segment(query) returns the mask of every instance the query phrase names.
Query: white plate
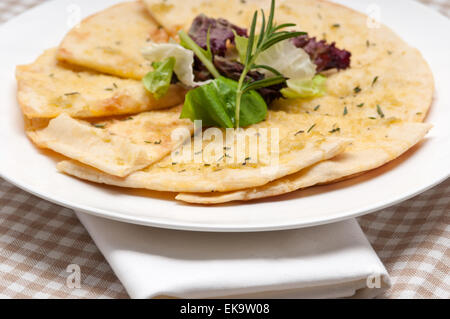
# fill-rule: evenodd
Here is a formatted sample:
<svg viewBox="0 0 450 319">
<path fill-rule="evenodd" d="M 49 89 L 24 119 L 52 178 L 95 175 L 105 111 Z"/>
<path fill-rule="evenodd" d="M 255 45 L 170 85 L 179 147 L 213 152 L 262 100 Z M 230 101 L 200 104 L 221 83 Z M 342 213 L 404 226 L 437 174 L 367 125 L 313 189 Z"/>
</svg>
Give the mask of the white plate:
<svg viewBox="0 0 450 319">
<path fill-rule="evenodd" d="M 77 14 L 77 8 L 81 9 L 82 16 L 87 16 L 120 1 L 102 0 L 60 0 L 49 2 L 30 11 L 0 27 L 0 136 L 1 140 L 0 167 L 2 177 L 27 191 L 52 202 L 88 213 L 125 222 L 175 229 L 210 231 L 259 231 L 297 228 L 334 222 L 372 212 L 407 199 L 433 186 L 447 178 L 450 172 L 450 44 L 447 34 L 450 29 L 449 20 L 420 4 L 404 0 L 391 1 L 387 0 L 344 0 L 339 2 L 363 12 L 368 11 L 370 5 L 377 4 L 381 7 L 381 21 L 392 28 L 412 45 L 420 49 L 432 68 L 436 82 L 436 97 L 430 114 L 427 120 L 435 126 L 424 142 L 393 163 L 355 179 L 332 185 L 313 188 L 276 198 L 255 202 L 227 205 L 216 207 L 188 206 L 163 197 L 149 197 L 145 191 L 124 191 L 123 189 L 94 185 L 57 173 L 54 160 L 36 149 L 25 136 L 21 114 L 15 98 L 16 90 L 14 71 L 16 65 L 31 62 L 45 49 L 57 45 L 69 28 L 67 22 Z"/>
</svg>

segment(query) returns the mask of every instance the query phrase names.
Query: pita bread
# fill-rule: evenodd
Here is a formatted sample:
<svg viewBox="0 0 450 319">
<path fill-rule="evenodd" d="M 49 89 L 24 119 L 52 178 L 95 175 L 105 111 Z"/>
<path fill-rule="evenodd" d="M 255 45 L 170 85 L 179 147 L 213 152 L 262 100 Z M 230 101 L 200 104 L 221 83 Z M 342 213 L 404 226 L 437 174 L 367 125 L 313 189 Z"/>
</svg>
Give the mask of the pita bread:
<svg viewBox="0 0 450 319">
<path fill-rule="evenodd" d="M 295 174 L 282 178 L 260 187 L 219 194 L 179 194 L 175 199 L 186 202 L 200 204 L 217 204 L 235 201 L 245 201 L 270 197 L 284 194 L 319 184 L 329 183 L 334 181 L 379 167 L 396 158 L 420 141 L 432 126 L 428 124 L 416 123 L 393 122 L 395 123 L 378 123 L 374 125 L 368 125 L 366 129 L 360 126 L 359 134 L 354 135 L 354 141 L 345 152 L 332 159 L 318 163 Z"/>
<path fill-rule="evenodd" d="M 84 20 L 67 34 L 60 46 L 57 55 L 60 60 L 92 69 L 97 71 L 115 75 L 126 78 L 141 79 L 152 69 L 149 61 L 145 60 L 141 53 L 141 49 L 150 41 L 161 41 L 165 42 L 169 39 L 167 33 L 154 22 L 140 2 L 126 2 L 111 7 L 91 16 Z"/>
<path fill-rule="evenodd" d="M 58 63 L 55 57 L 55 49 L 49 49 L 32 64 L 17 67 L 16 74 L 18 85 L 18 101 L 25 116 L 29 118 L 54 118 L 62 113 L 66 113 L 73 117 L 82 118 L 129 114 L 145 111 L 170 107 L 182 103 L 184 99 L 185 90 L 177 85 L 172 85 L 167 95 L 158 100 L 154 99 L 151 93 L 147 92 L 140 81 L 123 79 L 88 71 L 61 63 Z"/>
<path fill-rule="evenodd" d="M 111 175 L 123 177 L 133 172 L 143 168 L 161 159 L 190 137 L 193 127 L 189 120 L 179 120 L 179 107 L 174 110 L 142 113 L 132 118 L 126 118 L 122 120 L 109 120 L 98 123 L 90 123 L 74 119 L 66 114 L 62 114 L 58 117 L 50 121 L 49 126 L 43 129 L 28 132 L 29 137 L 38 147 L 51 149 L 68 157 L 92 166 Z M 171 135 L 172 131 L 178 128 L 185 128 L 190 133 L 182 140 L 172 140 Z"/>
<path fill-rule="evenodd" d="M 319 112 L 324 115 L 341 116 L 346 108 L 348 117 L 359 118 L 380 117 L 379 107 L 385 117 L 395 117 L 408 121 L 422 122 L 426 116 L 432 101 L 434 87 L 432 74 L 428 65 L 418 50 L 412 48 L 391 30 L 385 26 L 372 21 L 365 15 L 343 6 L 325 1 L 297 0 L 276 0 L 276 23 L 297 23 L 297 30 L 305 31 L 319 39 L 325 39 L 329 42 L 336 42 L 338 47 L 348 49 L 352 54 L 352 63 L 349 69 L 328 74 L 327 95 L 321 98 L 296 100 L 281 100 L 272 108 L 292 113 L 314 110 L 317 105 L 321 105 Z M 245 1 L 235 0 L 194 0 L 190 1 L 170 0 L 162 2 L 158 0 L 143 0 L 155 19 L 169 31 L 189 28 L 196 15 L 203 13 L 211 17 L 224 18 L 242 27 L 249 27 L 254 10 L 261 8 L 268 12 L 271 0 L 249 0 Z"/>
<path fill-rule="evenodd" d="M 283 112 L 272 112 L 269 116 L 268 120 L 245 130 L 247 137 L 261 135 L 258 129 L 274 127 L 278 128 L 279 148 L 271 153 L 272 147 L 272 137 L 268 137 L 267 147 L 268 152 L 259 154 L 250 148 L 261 145 L 261 138 L 255 143 L 246 142 L 245 154 L 238 160 L 236 142 L 233 147 L 225 146 L 221 137 L 205 143 L 199 153 L 195 148 L 195 144 L 186 145 L 178 152 L 182 154 L 190 153 L 189 161 L 179 161 L 171 156 L 143 170 L 134 173 L 122 179 L 103 174 L 89 167 L 80 165 L 73 161 L 58 164 L 58 170 L 74 176 L 91 181 L 125 187 L 142 188 L 159 191 L 182 192 L 221 192 L 263 185 L 278 178 L 291 174 L 316 163 L 333 157 L 343 152 L 351 140 L 330 134 L 324 135 L 311 131 L 307 133 L 297 134 L 297 127 L 293 127 L 291 118 Z M 297 125 L 307 126 L 308 119 L 302 120 L 299 116 Z M 199 161 L 193 161 L 193 154 L 201 153 Z M 207 150 L 220 150 L 213 154 Z M 227 133 L 222 133 L 223 139 Z M 208 159 L 208 153 L 213 155 Z"/>
</svg>

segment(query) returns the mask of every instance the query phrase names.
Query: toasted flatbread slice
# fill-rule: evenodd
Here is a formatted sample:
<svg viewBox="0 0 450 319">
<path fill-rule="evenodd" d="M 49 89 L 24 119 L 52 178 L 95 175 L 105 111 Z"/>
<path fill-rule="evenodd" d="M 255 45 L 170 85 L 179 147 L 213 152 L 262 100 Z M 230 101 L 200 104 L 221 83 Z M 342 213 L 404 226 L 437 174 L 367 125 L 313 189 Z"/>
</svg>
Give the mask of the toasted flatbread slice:
<svg viewBox="0 0 450 319">
<path fill-rule="evenodd" d="M 296 134 L 296 127 L 290 117 L 285 114 L 271 112 L 267 120 L 243 131 L 244 133 L 229 132 L 228 143 L 224 140 L 226 133 L 216 129 L 221 134 L 217 137 L 204 140 L 203 147 L 197 148 L 195 141 L 185 145 L 174 154 L 157 163 L 143 170 L 131 174 L 125 178 L 117 178 L 100 172 L 90 167 L 80 165 L 73 161 L 60 163 L 57 168 L 61 171 L 80 178 L 96 182 L 131 188 L 144 188 L 157 191 L 184 192 L 222 192 L 247 188 L 251 185 L 264 185 L 274 180 L 293 173 L 319 162 L 333 157 L 343 152 L 351 140 L 337 136 L 316 134 L 312 131 L 302 134 Z M 237 142 L 239 134 L 245 141 L 241 153 Z M 230 140 L 235 142 L 230 144 Z"/>
<path fill-rule="evenodd" d="M 434 88 L 433 76 L 427 63 L 417 49 L 411 47 L 390 29 L 370 19 L 365 15 L 343 6 L 326 1 L 296 0 L 276 0 L 277 7 L 275 19 L 277 23 L 297 23 L 296 31 L 305 31 L 319 40 L 324 39 L 331 43 L 336 41 L 336 47 L 348 49 L 352 54 L 351 68 L 344 71 L 328 73 L 327 93 L 324 97 L 297 101 L 281 100 L 274 108 L 292 113 L 307 111 L 311 112 L 320 104 L 319 113 L 324 115 L 341 116 L 345 113 L 347 117 L 360 118 L 377 117 L 395 117 L 408 121 L 423 121 L 431 105 Z M 143 0 L 152 16 L 170 32 L 181 29 L 189 29 L 195 16 L 201 13 L 217 18 L 225 18 L 241 27 L 249 27 L 255 10 L 261 8 L 268 12 L 271 0 L 194 0 L 190 1 L 174 0 Z"/>
<path fill-rule="evenodd" d="M 196 167 L 183 165 L 173 165 L 165 161 L 154 165 L 150 168 L 133 173 L 123 179 L 99 171 L 91 167 L 72 160 L 58 163 L 58 169 L 63 172 L 88 181 L 130 188 L 142 188 L 151 190 L 171 192 L 189 191 L 198 192 L 221 192 L 248 187 L 248 185 L 262 185 L 295 171 L 331 157 L 335 156 L 343 151 L 349 141 L 331 137 L 329 141 L 320 142 L 320 147 L 315 146 L 316 141 L 311 141 L 301 150 L 291 152 L 288 160 L 284 160 L 279 167 L 254 167 L 250 166 L 237 168 L 212 166 L 202 169 L 201 165 Z"/>
<path fill-rule="evenodd" d="M 361 126 L 358 134 L 347 134 L 342 122 L 340 122 L 341 134 L 354 137 L 354 142 L 347 148 L 345 152 L 329 160 L 324 161 L 296 173 L 274 181 L 263 186 L 234 192 L 202 194 L 181 193 L 175 199 L 186 202 L 200 204 L 217 204 L 235 201 L 245 201 L 271 197 L 288 193 L 304 188 L 320 184 L 325 184 L 358 174 L 381 166 L 398 157 L 420 141 L 421 141 L 431 127 L 429 124 L 396 122 L 388 123 L 368 124 L 366 129 Z M 321 130 L 321 125 L 317 125 L 317 130 Z"/>
<path fill-rule="evenodd" d="M 241 0 L 193 0 L 189 1 L 171 0 L 160 1 L 158 0 L 141 0 L 146 6 L 151 16 L 173 36 L 181 29 L 187 30 L 196 16 L 202 13 L 212 17 L 229 19 L 228 20 L 241 26 L 246 27 L 251 23 L 252 16 L 254 11 L 261 9 L 270 10 L 270 1 L 250 0 L 243 1 Z"/>
<path fill-rule="evenodd" d="M 51 149 L 68 157 L 89 165 L 114 176 L 125 176 L 160 160 L 190 137 L 193 127 L 189 120 L 179 120 L 179 108 L 166 111 L 158 111 L 142 113 L 132 118 L 125 118 L 121 120 L 108 120 L 97 123 L 90 123 L 72 118 L 66 114 L 62 114 L 58 117 L 51 120 L 47 128 L 27 132 L 32 141 L 39 147 Z M 183 139 L 172 139 L 172 131 L 178 128 L 186 129 L 188 133 Z"/>
<path fill-rule="evenodd" d="M 156 100 L 151 93 L 147 92 L 140 81 L 120 78 L 101 74 L 74 67 L 57 61 L 55 57 L 55 49 L 49 49 L 33 63 L 17 67 L 16 74 L 18 85 L 18 101 L 25 116 L 29 118 L 53 118 L 63 113 L 78 118 L 86 118 L 138 113 L 144 111 L 166 108 L 180 104 L 184 101 L 185 90 L 177 85 L 172 85 L 167 95 L 160 99 Z"/>
<path fill-rule="evenodd" d="M 151 64 L 145 60 L 141 53 L 141 49 L 150 41 L 161 41 L 166 42 L 169 38 L 164 29 L 160 28 L 147 12 L 141 2 L 126 2 L 111 7 L 87 18 L 69 32 L 60 45 L 57 56 L 61 60 L 102 72 L 126 78 L 142 79 L 151 69 Z"/>
</svg>

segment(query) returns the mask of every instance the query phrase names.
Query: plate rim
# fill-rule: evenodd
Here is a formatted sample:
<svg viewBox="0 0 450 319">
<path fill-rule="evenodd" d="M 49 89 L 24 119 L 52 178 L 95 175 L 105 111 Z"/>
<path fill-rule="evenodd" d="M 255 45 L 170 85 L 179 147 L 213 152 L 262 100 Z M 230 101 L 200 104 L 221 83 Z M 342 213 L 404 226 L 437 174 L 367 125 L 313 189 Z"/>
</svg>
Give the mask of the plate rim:
<svg viewBox="0 0 450 319">
<path fill-rule="evenodd" d="M 429 185 L 427 185 L 420 189 L 407 194 L 398 195 L 396 199 L 388 201 L 381 205 L 372 205 L 372 207 L 362 210 L 355 209 L 355 212 L 342 214 L 326 220 L 320 219 L 310 221 L 297 224 L 281 224 L 277 226 L 258 226 L 254 227 L 244 226 L 205 226 L 197 223 L 193 223 L 189 225 L 185 222 L 182 224 L 171 222 L 157 222 L 146 220 L 145 218 L 134 216 L 132 220 L 126 218 L 123 213 L 119 213 L 108 211 L 102 209 L 90 208 L 64 201 L 55 199 L 46 194 L 39 192 L 28 186 L 19 183 L 0 172 L 0 177 L 10 183 L 26 192 L 57 205 L 79 212 L 89 214 L 98 217 L 110 219 L 115 221 L 150 227 L 175 230 L 202 232 L 222 232 L 226 233 L 253 232 L 264 232 L 288 230 L 306 228 L 334 223 L 366 215 L 395 205 L 408 200 L 444 182 L 450 177 L 450 173 L 448 173 Z"/>
</svg>

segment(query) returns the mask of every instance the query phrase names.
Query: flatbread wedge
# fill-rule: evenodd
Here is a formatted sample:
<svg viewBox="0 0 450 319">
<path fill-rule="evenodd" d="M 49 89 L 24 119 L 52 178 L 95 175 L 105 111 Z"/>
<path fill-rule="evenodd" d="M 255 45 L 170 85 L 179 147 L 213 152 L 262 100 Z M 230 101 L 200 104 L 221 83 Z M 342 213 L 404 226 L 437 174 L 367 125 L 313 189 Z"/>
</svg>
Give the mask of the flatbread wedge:
<svg viewBox="0 0 450 319">
<path fill-rule="evenodd" d="M 126 78 L 142 79 L 152 69 L 150 63 L 144 59 L 141 53 L 141 48 L 151 41 L 161 41 L 166 42 L 169 38 L 164 29 L 160 28 L 147 12 L 142 4 L 136 1 L 118 4 L 87 18 L 69 32 L 61 43 L 57 53 L 58 59 L 77 65 L 83 66 L 94 70 Z"/>
<path fill-rule="evenodd" d="M 142 0 L 151 16 L 173 36 L 181 29 L 187 30 L 196 16 L 202 13 L 212 17 L 220 18 L 224 18 L 232 22 L 241 26 L 248 26 L 252 20 L 253 11 L 263 9 L 267 11 L 270 7 L 270 1 L 250 0 L 243 1 L 241 0 L 193 0 L 189 1 L 171 0 L 160 1 L 158 0 Z"/>
<path fill-rule="evenodd" d="M 356 136 L 352 145 L 347 148 L 345 152 L 332 159 L 324 161 L 296 173 L 274 181 L 263 186 L 234 192 L 205 194 L 181 193 L 175 199 L 185 202 L 199 204 L 218 204 L 236 201 L 246 201 L 271 197 L 288 193 L 304 188 L 320 184 L 325 184 L 358 174 L 381 166 L 398 157 L 423 139 L 431 127 L 431 124 L 397 122 L 395 123 L 382 125 L 378 127 L 368 126 L 364 135 Z M 361 133 L 365 130 L 361 126 Z"/>
<path fill-rule="evenodd" d="M 71 158 L 92 166 L 111 175 L 123 177 L 133 172 L 146 167 L 164 157 L 190 137 L 194 126 L 188 121 L 179 119 L 179 107 L 174 110 L 142 113 L 134 117 L 120 120 L 107 120 L 97 123 L 90 123 L 72 118 L 66 114 L 62 114 L 58 117 L 52 120 L 46 128 L 27 132 L 28 136 L 38 147 L 50 149 Z M 178 128 L 186 129 L 188 133 L 184 139 L 172 139 L 172 131 Z"/>
<path fill-rule="evenodd" d="M 258 124 L 244 131 L 247 137 L 245 150 L 240 159 L 237 143 L 239 133 L 234 132 L 234 145 L 224 144 L 223 139 L 216 138 L 205 141 L 202 148 L 196 150 L 194 142 L 184 145 L 180 150 L 161 161 L 143 170 L 131 174 L 125 178 L 116 178 L 98 171 L 87 166 L 80 165 L 74 161 L 67 161 L 58 164 L 58 169 L 63 172 L 84 179 L 91 181 L 125 187 L 142 188 L 159 191 L 178 192 L 200 192 L 205 193 L 230 191 L 263 185 L 282 177 L 299 171 L 304 168 L 342 153 L 352 140 L 330 134 L 324 135 L 313 132 L 302 134 L 297 134 L 296 128 L 290 117 L 282 112 L 272 112 L 267 121 Z M 276 128 L 274 135 L 279 136 L 279 142 L 272 143 L 272 137 L 267 139 L 267 152 L 260 152 L 265 147 L 260 147 L 256 153 L 254 148 L 262 142 L 249 142 L 251 138 L 264 136 L 263 128 Z M 180 157 L 176 157 L 177 153 L 184 154 L 190 154 L 187 161 Z M 197 162 L 195 155 L 201 156 Z M 220 136 L 225 138 L 226 132 Z M 272 149 L 276 143 L 278 148 Z M 305 120 L 302 125 L 306 126 Z"/>
<path fill-rule="evenodd" d="M 172 85 L 167 95 L 157 101 L 151 93 L 147 92 L 140 81 L 120 78 L 101 74 L 58 62 L 55 56 L 57 50 L 51 49 L 44 52 L 34 63 L 17 67 L 16 72 L 18 87 L 17 95 L 19 104 L 25 116 L 29 118 L 53 118 L 63 113 L 78 118 L 102 117 L 107 116 L 138 113 L 144 111 L 166 108 L 180 104 L 184 101 L 185 90 L 177 85 Z"/>
<path fill-rule="evenodd" d="M 224 168 L 220 169 L 216 167 L 196 173 L 194 168 L 170 167 L 171 164 L 165 162 L 131 174 L 125 178 L 118 178 L 101 172 L 72 160 L 60 162 L 57 166 L 60 171 L 79 178 L 94 182 L 123 187 L 138 188 L 169 192 L 189 191 L 200 192 L 220 192 L 247 187 L 249 185 L 265 184 L 300 168 L 305 167 L 317 162 L 334 156 L 342 152 L 348 142 L 347 140 L 332 139 L 323 143 L 320 149 L 314 149 L 313 142 L 300 151 L 292 152 L 290 161 L 285 162 L 278 170 L 265 169 L 260 167 L 251 168 Z"/>
</svg>

